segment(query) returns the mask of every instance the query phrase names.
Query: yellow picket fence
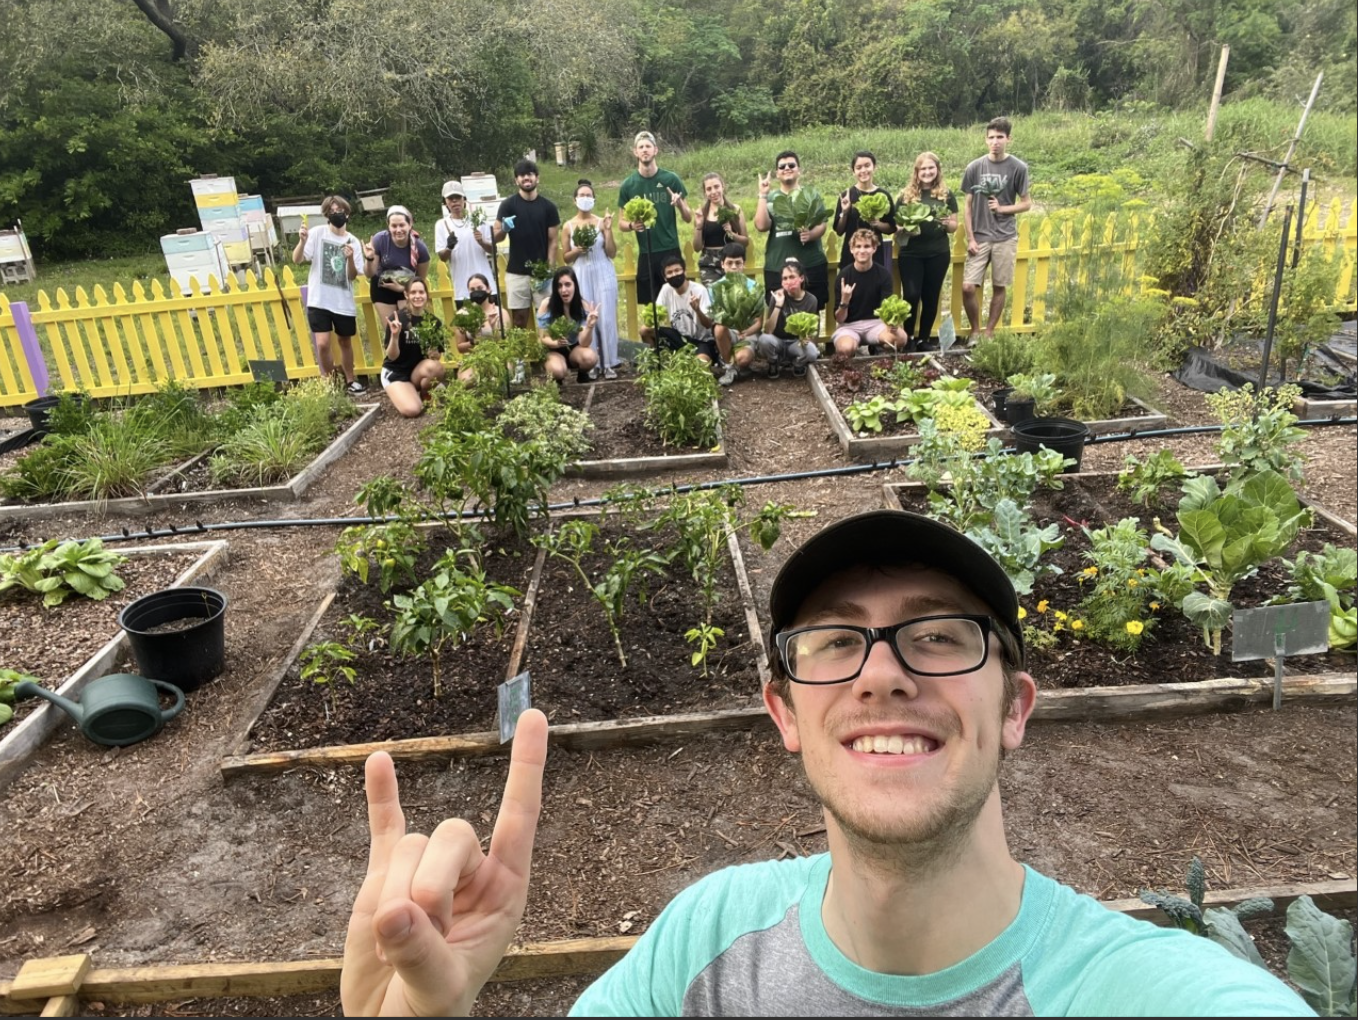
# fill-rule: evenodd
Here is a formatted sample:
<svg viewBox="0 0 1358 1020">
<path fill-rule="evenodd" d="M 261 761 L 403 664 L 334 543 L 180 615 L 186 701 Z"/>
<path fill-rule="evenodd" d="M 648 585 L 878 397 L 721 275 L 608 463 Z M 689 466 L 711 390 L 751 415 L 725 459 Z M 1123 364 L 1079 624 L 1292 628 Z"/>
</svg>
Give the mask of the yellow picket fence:
<svg viewBox="0 0 1358 1020">
<path fill-rule="evenodd" d="M 281 361 L 290 379 L 318 373 L 300 290 L 305 276 L 286 266 L 278 273 L 265 269 L 261 280 L 251 274 L 225 291 L 212 279 L 207 294 L 195 287 L 187 298 L 161 280 L 103 289 L 39 292 L 38 308 L 26 310 L 32 327 L 25 347 L 24 330 L 8 300 L 0 292 L 0 406 L 16 406 L 38 395 L 30 359 L 42 358 L 50 389 L 82 389 L 96 398 L 150 392 L 171 378 L 199 388 L 239 385 L 252 380 L 251 360 Z M 1046 304 L 1056 284 L 1079 272 L 1082 260 L 1121 253 L 1126 279 L 1134 280 L 1142 222 L 1111 217 L 1100 226 L 1089 216 L 1079 223 L 1044 216 L 1020 219 L 1017 273 L 1007 302 L 1005 327 L 1022 332 L 1038 330 L 1046 320 Z M 1323 208 L 1311 207 L 1302 241 L 1343 259 L 1335 301 L 1337 310 L 1358 311 L 1358 217 L 1338 199 Z M 381 331 L 365 292 L 357 299 L 362 326 L 355 344 L 356 368 L 361 375 L 376 375 L 381 365 Z M 623 335 L 637 337 L 636 247 L 625 245 L 619 259 L 620 319 Z M 434 311 L 446 320 L 454 310 L 453 289 L 445 266 L 436 260 L 430 277 Z M 961 268 L 966 251 L 960 231 L 954 246 L 949 308 L 961 326 Z M 757 251 L 747 266 L 752 273 L 761 270 Z"/>
</svg>

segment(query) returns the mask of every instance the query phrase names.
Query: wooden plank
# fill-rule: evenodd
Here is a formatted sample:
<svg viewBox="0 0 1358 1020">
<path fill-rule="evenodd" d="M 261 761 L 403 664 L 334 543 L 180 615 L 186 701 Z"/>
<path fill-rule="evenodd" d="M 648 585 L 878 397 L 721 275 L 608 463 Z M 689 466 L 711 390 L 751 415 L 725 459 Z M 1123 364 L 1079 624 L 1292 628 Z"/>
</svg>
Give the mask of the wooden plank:
<svg viewBox="0 0 1358 1020">
<path fill-rule="evenodd" d="M 62 1017 L 78 1015 L 80 1007 L 79 995 L 73 994 L 50 997 L 39 1015 L 43 1017 Z"/>
<path fill-rule="evenodd" d="M 1209 890 L 1204 897 L 1204 907 L 1233 907 L 1250 899 L 1267 898 L 1273 900 L 1275 914 L 1284 914 L 1289 905 L 1304 895 L 1310 896 L 1320 909 L 1331 913 L 1358 907 L 1358 883 L 1351 879 L 1337 881 L 1264 887 L 1248 889 Z M 1103 901 L 1108 908 L 1144 920 L 1167 926 L 1168 920 L 1160 909 L 1146 904 L 1138 898 Z"/>
<path fill-rule="evenodd" d="M 1230 678 L 1184 683 L 1151 684 L 1111 687 L 1040 691 L 1032 717 L 1036 721 L 1103 721 L 1114 722 L 1165 716 L 1177 717 L 1244 709 L 1250 705 L 1271 702 L 1273 681 L 1271 677 L 1243 679 Z M 1351 702 L 1358 691 L 1358 678 L 1343 674 L 1317 674 L 1286 677 L 1283 686 L 1284 701 L 1304 699 L 1310 704 L 1337 704 Z"/>
<path fill-rule="evenodd" d="M 17 998 L 35 999 L 71 994 L 79 990 L 91 966 L 91 957 L 87 954 L 73 954 L 64 956 L 26 960 L 11 984 L 11 994 Z"/>
<path fill-rule="evenodd" d="M 528 587 L 521 610 L 520 618 L 506 669 L 506 681 L 518 675 L 531 624 L 531 620 L 542 578 L 544 565 L 547 553 L 545 548 L 539 547 L 531 572 Z"/>
<path fill-rule="evenodd" d="M 277 488 L 288 494 L 286 498 L 300 498 L 328 467 L 340 459 L 357 443 L 359 439 L 375 422 L 380 409 L 380 404 L 359 405 L 363 413 L 355 420 L 303 469 L 285 484 Z"/>
</svg>

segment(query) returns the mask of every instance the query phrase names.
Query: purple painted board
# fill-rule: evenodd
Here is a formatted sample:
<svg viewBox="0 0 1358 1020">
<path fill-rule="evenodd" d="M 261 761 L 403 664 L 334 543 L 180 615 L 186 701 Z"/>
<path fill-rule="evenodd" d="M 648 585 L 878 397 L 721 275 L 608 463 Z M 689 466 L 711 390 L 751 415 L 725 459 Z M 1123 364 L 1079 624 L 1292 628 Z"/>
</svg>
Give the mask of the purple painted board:
<svg viewBox="0 0 1358 1020">
<path fill-rule="evenodd" d="M 10 306 L 28 368 L 39 396 L 47 395 L 49 382 L 49 374 L 38 337 L 32 323 L 31 316 L 26 302 L 13 302 Z"/>
</svg>

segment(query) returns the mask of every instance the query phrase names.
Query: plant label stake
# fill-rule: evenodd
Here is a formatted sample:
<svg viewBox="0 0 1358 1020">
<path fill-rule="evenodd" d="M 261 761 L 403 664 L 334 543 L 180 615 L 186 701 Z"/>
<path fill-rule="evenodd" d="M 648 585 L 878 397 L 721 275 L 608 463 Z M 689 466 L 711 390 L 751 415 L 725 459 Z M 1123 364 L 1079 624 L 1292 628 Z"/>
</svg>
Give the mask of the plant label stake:
<svg viewBox="0 0 1358 1020">
<path fill-rule="evenodd" d="M 1320 601 L 1234 610 L 1233 617 L 1232 661 L 1249 661 L 1273 657 L 1275 663 L 1273 709 L 1281 708 L 1284 656 L 1325 653 L 1329 648 L 1328 632 L 1330 611 L 1328 602 Z"/>
<path fill-rule="evenodd" d="M 531 672 L 525 671 L 500 684 L 498 688 L 498 717 L 501 744 L 508 743 L 514 736 L 519 716 L 532 705 L 531 696 Z"/>
</svg>

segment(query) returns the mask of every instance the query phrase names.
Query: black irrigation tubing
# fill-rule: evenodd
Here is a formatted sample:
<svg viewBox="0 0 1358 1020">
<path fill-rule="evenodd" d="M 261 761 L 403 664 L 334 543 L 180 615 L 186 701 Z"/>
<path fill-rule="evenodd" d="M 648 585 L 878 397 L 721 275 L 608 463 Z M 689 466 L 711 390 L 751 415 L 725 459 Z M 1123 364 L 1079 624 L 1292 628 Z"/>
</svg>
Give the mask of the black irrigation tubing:
<svg viewBox="0 0 1358 1020">
<path fill-rule="evenodd" d="M 124 528 L 119 533 L 97 536 L 104 544 L 198 535 L 229 531 L 301 527 L 330 527 L 390 523 L 400 519 L 393 515 L 385 517 L 352 517 L 255 520 L 204 524 L 197 520 L 190 526 L 169 525 L 162 529 L 147 528 L 137 532 Z M 760 475 L 652 489 L 657 496 L 671 492 L 684 493 L 722 488 L 730 485 L 749 486 L 822 478 L 841 477 L 890 470 L 912 464 L 915 458 L 897 458 L 893 460 L 770 475 Z M 1222 432 L 1223 425 L 1199 425 L 1101 434 L 1086 438 L 1087 445 L 1134 440 Z M 546 512 L 603 506 L 608 502 L 607 498 L 597 497 L 550 504 L 541 509 Z M 1358 415 L 1298 421 L 1297 425 L 1303 427 L 1358 426 Z M 487 510 L 472 510 L 433 515 L 442 519 L 475 519 L 486 516 Z M 0 547 L 0 554 L 21 551 L 41 542 Z M 1012 447 L 1003 452 L 1014 452 Z"/>
</svg>

